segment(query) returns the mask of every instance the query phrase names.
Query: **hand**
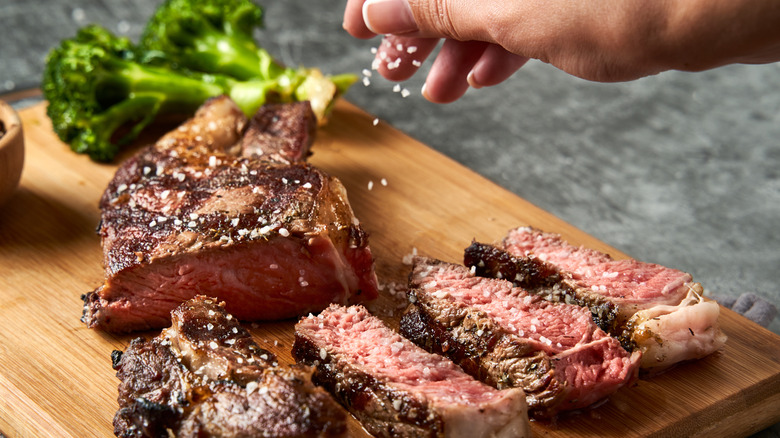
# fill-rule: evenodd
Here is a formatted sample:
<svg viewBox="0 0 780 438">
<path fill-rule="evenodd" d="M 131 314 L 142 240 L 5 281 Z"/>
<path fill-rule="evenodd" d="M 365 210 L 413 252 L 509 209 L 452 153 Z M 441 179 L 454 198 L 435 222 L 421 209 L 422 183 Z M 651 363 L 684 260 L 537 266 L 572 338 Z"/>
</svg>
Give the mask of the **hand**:
<svg viewBox="0 0 780 438">
<path fill-rule="evenodd" d="M 422 63 L 435 49 L 441 38 L 412 35 L 423 35 L 410 15 L 404 15 L 393 21 L 385 20 L 385 13 L 398 14 L 392 9 L 402 6 L 402 14 L 409 14 L 409 9 L 405 7 L 405 0 L 399 2 L 383 1 L 348 0 L 345 12 L 344 27 L 350 34 L 358 38 L 371 38 L 380 33 L 386 34 L 377 52 L 374 64 L 375 69 L 383 76 L 390 80 L 401 81 L 408 79 L 416 73 Z M 511 53 L 496 44 L 479 41 L 462 41 L 447 37 L 429 72 L 422 92 L 426 99 L 438 103 L 446 103 L 454 101 L 461 97 L 470 87 L 477 88 L 499 84 L 508 78 L 528 61 L 527 57 Z M 371 29 L 364 19 L 364 8 L 367 16 L 376 18 L 370 21 Z M 397 31 L 401 35 L 391 35 Z"/>
<path fill-rule="evenodd" d="M 445 41 L 430 70 L 423 91 L 424 96 L 434 102 L 451 102 L 463 95 L 468 88 L 495 85 L 507 79 L 531 57 L 549 63 L 573 75 L 589 80 L 607 82 L 630 80 L 672 69 L 697 71 L 737 62 L 760 63 L 780 61 L 780 4 L 774 0 L 683 0 L 676 2 L 608 1 L 546 0 L 348 0 L 344 17 L 344 29 L 357 38 L 370 38 L 380 34 L 385 35 L 374 65 L 385 78 L 397 81 L 408 79 L 416 72 L 421 62 L 431 54 L 441 39 Z"/>
</svg>

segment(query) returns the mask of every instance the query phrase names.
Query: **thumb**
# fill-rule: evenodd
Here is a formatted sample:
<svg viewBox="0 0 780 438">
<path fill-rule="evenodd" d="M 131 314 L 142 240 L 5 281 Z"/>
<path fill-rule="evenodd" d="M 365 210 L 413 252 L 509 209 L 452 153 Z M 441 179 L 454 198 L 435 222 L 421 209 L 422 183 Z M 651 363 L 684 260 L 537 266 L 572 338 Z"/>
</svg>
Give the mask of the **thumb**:
<svg viewBox="0 0 780 438">
<path fill-rule="evenodd" d="M 367 27 L 376 34 L 398 34 L 407 36 L 447 38 L 459 40 L 478 40 L 492 42 L 485 39 L 485 24 L 479 17 L 480 7 L 469 1 L 457 0 L 367 0 L 362 7 L 363 19 Z"/>
</svg>

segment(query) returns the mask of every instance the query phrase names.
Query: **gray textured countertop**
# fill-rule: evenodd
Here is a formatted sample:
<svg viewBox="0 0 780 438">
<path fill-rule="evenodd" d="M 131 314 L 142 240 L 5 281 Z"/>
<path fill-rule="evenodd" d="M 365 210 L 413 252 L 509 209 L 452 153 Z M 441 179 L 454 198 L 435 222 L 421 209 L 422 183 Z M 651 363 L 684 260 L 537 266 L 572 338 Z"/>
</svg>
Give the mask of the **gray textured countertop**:
<svg viewBox="0 0 780 438">
<path fill-rule="evenodd" d="M 757 66 L 736 65 L 701 73 L 670 72 L 628 83 L 598 84 L 576 79 L 540 62 L 532 61 L 507 82 L 491 89 L 473 90 L 455 104 L 434 105 L 419 96 L 423 75 L 401 84 L 413 94 L 405 98 L 392 90 L 393 84 L 374 75 L 368 88 L 356 83 L 346 98 L 388 123 L 573 225 L 638 259 L 688 271 L 714 295 L 731 296 L 753 293 L 780 308 L 780 149 L 780 64 Z M 4 0 L 0 6 L 0 95 L 38 86 L 45 55 L 60 39 L 72 36 L 78 27 L 94 21 L 136 41 L 143 25 L 160 0 L 81 0 L 36 2 L 17 0 Z M 286 64 L 319 65 L 326 73 L 359 72 L 371 65 L 371 49 L 379 40 L 353 40 L 341 28 L 344 0 L 265 0 L 266 29 L 258 36 L 262 45 Z M 780 334 L 780 318 L 775 318 L 767 328 Z M 765 437 L 780 435 L 780 426 L 758 434 Z"/>
</svg>

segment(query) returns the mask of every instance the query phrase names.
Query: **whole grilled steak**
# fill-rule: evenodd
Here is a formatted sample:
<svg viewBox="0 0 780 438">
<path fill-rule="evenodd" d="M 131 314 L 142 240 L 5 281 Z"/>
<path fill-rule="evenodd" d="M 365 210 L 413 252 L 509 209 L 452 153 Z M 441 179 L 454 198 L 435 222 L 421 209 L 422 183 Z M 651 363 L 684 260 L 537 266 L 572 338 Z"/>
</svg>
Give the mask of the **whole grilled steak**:
<svg viewBox="0 0 780 438">
<path fill-rule="evenodd" d="M 402 337 L 360 306 L 344 307 L 333 304 L 318 316 L 305 317 L 297 324 L 293 354 L 297 362 L 315 365 L 314 382 L 324 387 L 360 420 L 364 427 L 373 435 L 385 437 L 521 437 L 530 436 L 527 413 L 523 392 L 518 389 L 500 391 L 474 380 L 446 358 L 426 352 Z"/>
<path fill-rule="evenodd" d="M 546 301 L 519 288 L 506 281 L 475 276 L 464 266 L 417 256 L 410 276 L 409 297 L 411 304 L 400 321 L 402 334 L 427 350 L 447 356 L 469 373 L 482 381 L 498 388 L 520 387 L 525 391 L 530 413 L 537 418 L 552 418 L 560 412 L 588 407 L 637 379 L 640 353 L 629 354 L 617 341 L 595 325 L 588 309 L 579 306 Z"/>
<path fill-rule="evenodd" d="M 608 255 L 591 249 L 570 245 L 557 234 L 547 233 L 527 227 L 512 229 L 497 246 L 475 243 L 465 250 L 464 263 L 473 267 L 478 275 L 509 279 L 515 284 L 552 301 L 560 301 L 587 306 L 596 314 L 611 306 L 617 313 L 617 317 L 608 330 L 621 339 L 625 347 L 643 352 L 642 369 L 662 369 L 685 360 L 701 358 L 719 349 L 726 339 L 719 327 L 719 306 L 702 298 L 703 289 L 689 274 L 659 265 L 632 260 L 614 260 Z"/>
<path fill-rule="evenodd" d="M 225 97 L 208 101 L 190 120 L 122 164 L 101 198 L 102 222 L 99 230 L 102 240 L 106 281 L 96 291 L 86 294 L 83 319 L 88 326 L 119 333 L 165 327 L 176 305 L 198 294 L 213 295 L 226 302 L 227 310 L 242 320 L 271 320 L 288 318 L 323 309 L 331 302 L 346 303 L 367 301 L 377 297 L 377 282 L 367 237 L 354 216 L 345 191 L 339 180 L 308 164 L 295 160 L 306 155 L 311 139 L 312 110 L 304 103 L 264 107 L 256 117 L 267 121 L 249 123 L 234 103 Z M 290 161 L 264 159 L 275 155 L 266 149 L 261 156 L 243 156 L 242 145 L 252 143 L 260 127 L 271 129 L 265 140 L 286 145 L 278 154 Z M 291 116 L 297 120 L 281 122 Z"/>
<path fill-rule="evenodd" d="M 279 437 L 341 436 L 346 430 L 346 414 L 326 392 L 310 383 L 310 373 L 299 368 L 278 366 L 273 354 L 258 347 L 249 334 L 216 300 L 199 296 L 180 305 L 172 314 L 173 325 L 151 340 L 136 337 L 125 352 L 115 351 L 112 357 L 119 381 L 119 408 L 114 419 L 115 435 L 122 437 L 173 437 L 249 437 L 256 436 Z"/>
</svg>

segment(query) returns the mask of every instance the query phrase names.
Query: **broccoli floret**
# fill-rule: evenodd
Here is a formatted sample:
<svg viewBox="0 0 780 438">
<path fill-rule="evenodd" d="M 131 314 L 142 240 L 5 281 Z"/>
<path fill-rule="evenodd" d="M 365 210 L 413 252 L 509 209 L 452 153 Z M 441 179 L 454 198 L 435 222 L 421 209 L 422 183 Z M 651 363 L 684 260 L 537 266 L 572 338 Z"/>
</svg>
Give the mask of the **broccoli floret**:
<svg viewBox="0 0 780 438">
<path fill-rule="evenodd" d="M 323 75 L 320 70 L 312 68 L 288 68 L 279 63 L 264 49 L 257 45 L 252 33 L 263 26 L 263 9 L 250 0 L 167 0 L 157 10 L 144 29 L 139 45 L 145 50 L 162 52 L 172 61 L 188 69 L 206 73 L 227 75 L 242 80 L 252 79 L 275 80 L 280 87 L 275 90 L 277 101 L 309 100 L 318 119 L 322 122 L 336 98 L 343 94 L 357 79 L 356 75 L 348 74 L 330 77 Z"/>
<path fill-rule="evenodd" d="M 48 54 L 42 82 L 43 93 L 49 104 L 47 111 L 57 135 L 76 152 L 88 154 L 95 161 L 111 161 L 121 146 L 130 142 L 161 113 L 191 114 L 209 98 L 225 94 L 231 97 L 249 117 L 265 102 L 268 93 L 279 85 L 273 80 L 240 81 L 223 75 L 196 73 L 175 69 L 158 56 L 154 65 L 145 63 L 143 54 L 127 39 L 115 36 L 101 26 L 91 25 L 80 30 L 74 38 L 64 40 Z"/>
</svg>

